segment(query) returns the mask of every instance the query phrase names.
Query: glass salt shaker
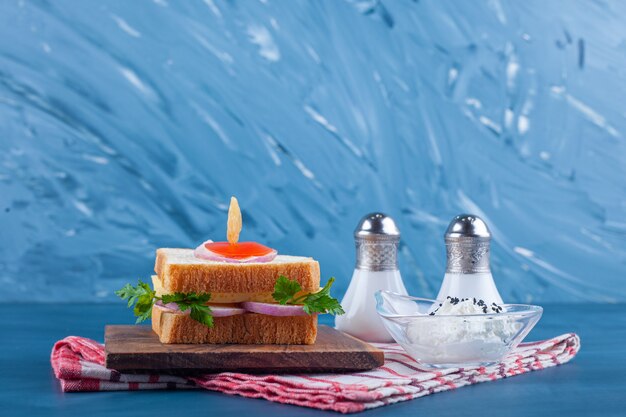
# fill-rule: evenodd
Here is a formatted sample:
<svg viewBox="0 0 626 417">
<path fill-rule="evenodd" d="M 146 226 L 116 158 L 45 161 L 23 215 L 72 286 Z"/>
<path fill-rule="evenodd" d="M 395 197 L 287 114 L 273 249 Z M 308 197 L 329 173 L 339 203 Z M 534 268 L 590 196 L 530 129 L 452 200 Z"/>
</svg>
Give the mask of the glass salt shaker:
<svg viewBox="0 0 626 417">
<path fill-rule="evenodd" d="M 350 284 L 341 304 L 345 311 L 345 315 L 337 316 L 335 321 L 337 329 L 369 342 L 393 342 L 393 338 L 389 335 L 375 309 L 376 304 L 374 294 L 377 290 L 387 290 L 406 295 L 407 293 L 398 269 L 397 256 L 400 237 L 400 232 L 392 218 L 382 213 L 371 213 L 362 218 L 354 233 L 356 250 L 356 266 Z"/>
<path fill-rule="evenodd" d="M 481 299 L 488 303 L 502 304 L 503 302 L 494 282 L 490 268 L 490 246 L 491 234 L 485 222 L 478 216 L 467 214 L 462 214 L 453 218 L 446 231 L 445 238 L 447 257 L 446 274 L 436 300 L 445 300 L 447 296 L 462 298 L 472 298 Z"/>
</svg>

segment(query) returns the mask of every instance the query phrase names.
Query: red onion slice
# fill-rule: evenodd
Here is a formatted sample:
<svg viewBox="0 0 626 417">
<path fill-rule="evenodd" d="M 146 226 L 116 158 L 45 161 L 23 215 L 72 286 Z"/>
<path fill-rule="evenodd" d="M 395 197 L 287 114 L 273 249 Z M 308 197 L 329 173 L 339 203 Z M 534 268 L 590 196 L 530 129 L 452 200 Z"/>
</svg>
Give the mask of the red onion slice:
<svg viewBox="0 0 626 417">
<path fill-rule="evenodd" d="M 302 316 L 307 314 L 303 309 L 303 305 L 286 305 L 267 303 L 248 301 L 249 302 L 242 302 L 242 306 L 246 311 L 262 314 L 274 316 Z"/>
<path fill-rule="evenodd" d="M 190 314 L 190 309 L 189 309 L 185 311 L 184 312 L 180 310 L 177 304 L 173 302 L 171 303 L 164 304 L 161 300 L 157 300 L 154 305 L 158 308 L 162 309 L 162 310 L 177 314 L 188 315 Z"/>
<path fill-rule="evenodd" d="M 207 240 L 197 247 L 194 251 L 194 256 L 197 258 L 218 262 L 239 263 L 250 263 L 254 262 L 258 263 L 271 262 L 277 255 L 277 251 L 275 250 L 265 255 L 259 256 L 252 256 L 245 258 L 237 259 L 225 257 L 221 255 L 211 251 L 205 247 L 205 244 L 214 242 L 211 240 Z"/>
<path fill-rule="evenodd" d="M 226 307 L 215 305 L 209 305 L 212 311 L 211 315 L 214 317 L 225 317 L 243 314 L 247 311 L 243 308 L 237 307 Z"/>
<path fill-rule="evenodd" d="M 226 317 L 236 315 L 243 314 L 247 311 L 245 309 L 240 307 L 226 306 L 222 306 L 215 304 L 208 304 L 211 309 L 211 315 L 214 317 Z M 181 311 L 175 302 L 164 304 L 159 300 L 155 302 L 155 306 L 169 312 L 177 314 L 190 315 L 190 309 L 184 310 L 186 311 Z"/>
</svg>

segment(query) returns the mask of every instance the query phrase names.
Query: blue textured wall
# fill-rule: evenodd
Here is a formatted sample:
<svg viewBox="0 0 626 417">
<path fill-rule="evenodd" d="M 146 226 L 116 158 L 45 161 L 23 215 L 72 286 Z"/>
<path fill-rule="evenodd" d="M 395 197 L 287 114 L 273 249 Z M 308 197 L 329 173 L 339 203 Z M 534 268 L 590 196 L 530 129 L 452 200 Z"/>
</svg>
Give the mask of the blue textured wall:
<svg viewBox="0 0 626 417">
<path fill-rule="evenodd" d="M 172 1 L 4 1 L 0 3 L 0 210 L 0 300 L 112 300 L 112 289 L 150 274 L 156 246 L 194 246 L 205 238 L 224 239 L 227 198 L 237 195 L 244 210 L 243 240 L 260 240 L 285 253 L 312 255 L 321 262 L 323 276 L 337 275 L 339 292 L 344 292 L 354 265 L 352 229 L 366 211 L 383 210 L 396 218 L 403 233 L 401 268 L 410 293 L 435 296 L 444 270 L 443 231 L 450 218 L 461 211 L 480 214 L 494 231 L 493 273 L 507 301 L 626 301 L 626 2 L 558 1 Z"/>
</svg>

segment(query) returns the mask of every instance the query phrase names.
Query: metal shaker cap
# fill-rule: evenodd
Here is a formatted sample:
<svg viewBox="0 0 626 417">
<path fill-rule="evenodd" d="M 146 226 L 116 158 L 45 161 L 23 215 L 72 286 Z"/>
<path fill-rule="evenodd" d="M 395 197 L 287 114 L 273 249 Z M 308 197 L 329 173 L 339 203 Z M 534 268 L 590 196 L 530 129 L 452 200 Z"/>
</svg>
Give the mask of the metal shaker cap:
<svg viewBox="0 0 626 417">
<path fill-rule="evenodd" d="M 363 217 L 357 226 L 354 233 L 355 238 L 373 240 L 399 240 L 400 236 L 400 232 L 393 219 L 385 214 L 376 211 L 375 213 L 371 213 Z"/>
<path fill-rule="evenodd" d="M 446 240 L 452 239 L 473 238 L 481 240 L 490 240 L 491 234 L 487 225 L 479 216 L 468 214 L 461 214 L 454 217 L 447 228 L 445 235 Z"/>
<path fill-rule="evenodd" d="M 486 223 L 479 216 L 468 214 L 460 214 L 452 219 L 445 233 L 445 239 L 447 254 L 447 261 L 446 272 L 471 274 L 476 273 L 490 272 L 489 260 L 491 233 Z"/>
<path fill-rule="evenodd" d="M 397 254 L 400 237 L 400 232 L 393 219 L 385 214 L 377 212 L 366 215 L 362 218 L 356 228 L 354 233 L 356 250 L 356 269 L 379 271 L 386 270 L 394 270 L 398 268 L 397 261 Z"/>
</svg>

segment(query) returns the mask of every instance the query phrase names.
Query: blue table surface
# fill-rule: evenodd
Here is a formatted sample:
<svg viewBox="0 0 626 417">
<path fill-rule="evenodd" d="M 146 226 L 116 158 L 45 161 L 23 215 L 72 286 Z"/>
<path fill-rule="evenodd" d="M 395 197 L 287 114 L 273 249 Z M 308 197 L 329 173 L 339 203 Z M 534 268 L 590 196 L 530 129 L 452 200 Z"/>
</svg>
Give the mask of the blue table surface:
<svg viewBox="0 0 626 417">
<path fill-rule="evenodd" d="M 200 390 L 186 391 L 100 392 L 96 393 L 62 393 L 50 367 L 49 354 L 54 342 L 68 335 L 79 335 L 102 341 L 104 325 L 132 323 L 132 318 L 123 305 L 65 304 L 4 304 L 0 327 L 0 415 L 59 416 L 73 415 L 94 417 L 107 415 L 160 416 L 183 415 L 187 417 L 240 415 L 305 416 L 335 415 L 339 414 Z M 626 304 L 609 305 L 597 304 L 545 304 L 544 316 L 527 340 L 541 339 L 573 331 L 582 337 L 582 349 L 578 356 L 568 364 L 495 382 L 485 383 L 433 395 L 364 412 L 369 417 L 431 415 L 443 416 L 480 415 L 512 416 L 555 415 L 584 416 L 590 415 L 626 416 L 624 400 L 626 389 Z"/>
</svg>

